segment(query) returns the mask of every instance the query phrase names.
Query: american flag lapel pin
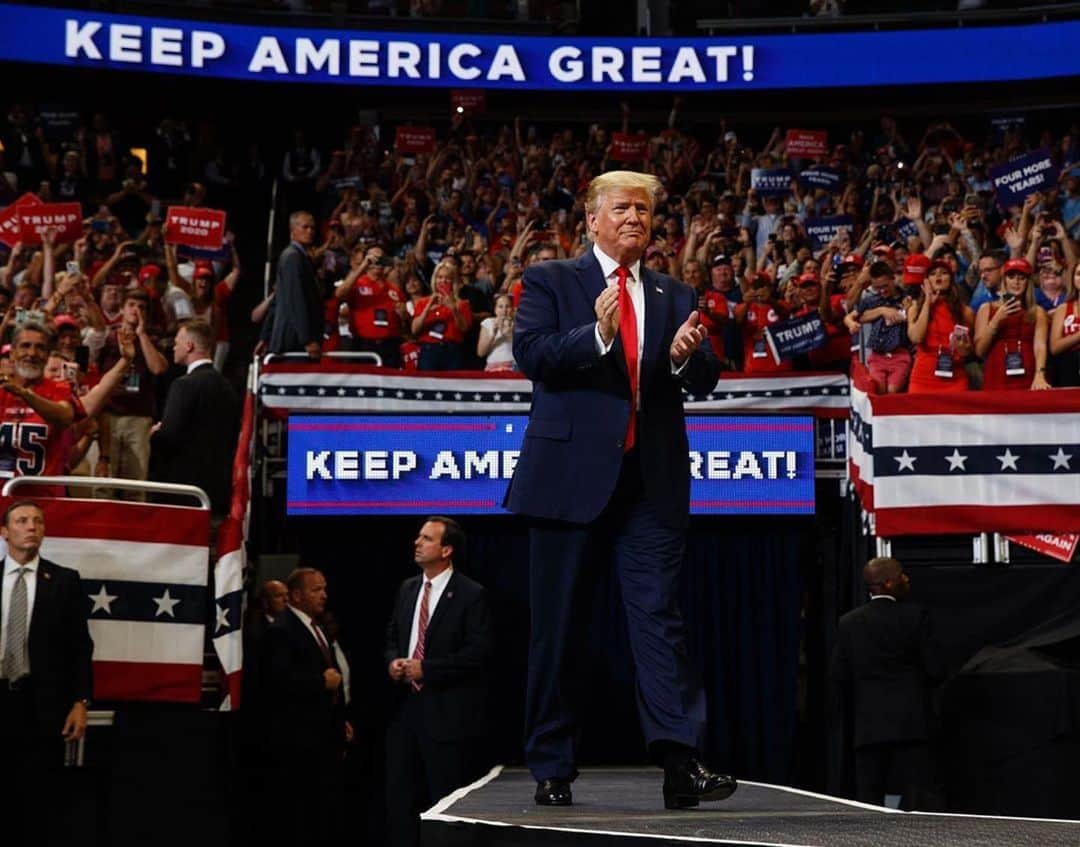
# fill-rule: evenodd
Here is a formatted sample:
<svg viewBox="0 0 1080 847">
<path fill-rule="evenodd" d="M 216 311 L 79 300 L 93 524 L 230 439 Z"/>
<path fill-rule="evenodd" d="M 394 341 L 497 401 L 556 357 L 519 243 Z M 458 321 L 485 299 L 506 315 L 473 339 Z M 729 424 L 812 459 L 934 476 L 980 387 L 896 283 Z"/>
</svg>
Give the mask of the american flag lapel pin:
<svg viewBox="0 0 1080 847">
<path fill-rule="evenodd" d="M 453 598 L 453 591 L 446 591 L 446 596 L 449 600 Z"/>
<path fill-rule="evenodd" d="M 47 580 L 50 580 L 52 577 L 51 573 L 46 572 L 41 575 Z"/>
</svg>

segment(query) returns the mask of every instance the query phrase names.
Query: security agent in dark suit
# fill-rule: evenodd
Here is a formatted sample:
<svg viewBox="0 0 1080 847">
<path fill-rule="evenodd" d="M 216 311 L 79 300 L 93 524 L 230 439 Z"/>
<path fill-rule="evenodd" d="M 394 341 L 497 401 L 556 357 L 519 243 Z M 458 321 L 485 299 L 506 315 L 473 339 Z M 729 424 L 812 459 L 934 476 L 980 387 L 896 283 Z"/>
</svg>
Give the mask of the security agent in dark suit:
<svg viewBox="0 0 1080 847">
<path fill-rule="evenodd" d="M 931 619 L 925 607 L 907 600 L 911 583 L 901 564 L 893 558 L 874 558 L 865 566 L 863 574 L 871 600 L 841 617 L 830 670 L 833 679 L 851 694 L 854 729 L 856 800 L 881 805 L 890 783 L 901 787 L 902 808 L 931 810 L 933 771 L 929 741 L 930 687 L 945 676 L 941 650 L 936 642 Z"/>
<path fill-rule="evenodd" d="M 329 646 L 329 640 L 317 622 L 325 610 L 328 589 L 324 574 L 312 568 L 298 568 L 285 580 L 289 591 L 289 608 L 276 617 L 262 639 L 262 676 L 267 732 L 266 743 L 277 767 L 276 785 L 288 788 L 296 801 L 292 808 L 313 810 L 313 814 L 283 816 L 284 824 L 275 832 L 283 844 L 317 843 L 337 835 L 342 781 L 341 762 L 346 744 L 353 733 L 344 716 L 344 701 L 340 690 L 342 679 Z"/>
<path fill-rule="evenodd" d="M 483 738 L 487 728 L 487 666 L 494 650 L 489 608 L 483 588 L 453 568 L 464 552 L 465 536 L 460 526 L 450 518 L 432 516 L 423 524 L 415 542 L 415 560 L 423 573 L 402 583 L 387 630 L 384 658 L 396 688 L 393 715 L 387 734 L 386 761 L 389 843 L 395 847 L 415 847 L 419 842 L 419 814 L 441 798 L 478 777 L 486 763 Z"/>
<path fill-rule="evenodd" d="M 291 214 L 289 220 L 290 243 L 279 256 L 276 277 L 275 296 L 261 334 L 261 340 L 257 352 L 267 349 L 271 353 L 280 353 L 305 351 L 313 358 L 320 355 L 323 335 L 323 311 L 322 298 L 314 267 L 308 253 L 315 236 L 315 220 L 309 212 L 298 211 Z"/>
<path fill-rule="evenodd" d="M 161 421 L 152 428 L 151 445 L 155 466 L 155 478 L 164 482 L 190 484 L 202 488 L 209 495 L 212 513 L 221 517 L 228 512 L 230 501 L 232 465 L 238 435 L 239 401 L 231 385 L 213 366 L 212 357 L 215 340 L 213 328 L 203 320 L 190 320 L 180 326 L 174 341 L 174 362 L 188 371 L 170 385 Z"/>
<path fill-rule="evenodd" d="M 43 511 L 34 501 L 17 500 L 5 509 L 1 533 L 9 548 L 3 561 L 0 600 L 0 755 L 10 779 L 10 788 L 23 798 L 48 797 L 49 813 L 42 819 L 40 803 L 16 802 L 13 794 L 6 805 L 4 839 L 9 844 L 31 843 L 31 835 L 39 839 L 68 834 L 63 829 L 69 804 L 55 793 L 63 784 L 58 778 L 64 759 L 64 743 L 84 737 L 88 720 L 87 708 L 92 691 L 92 644 L 87 623 L 88 603 L 78 572 L 38 557 L 45 530 Z"/>
<path fill-rule="evenodd" d="M 526 711 L 526 760 L 538 784 L 535 799 L 541 805 L 570 805 L 570 783 L 576 776 L 574 709 L 566 694 L 572 687 L 566 677 L 575 593 L 590 546 L 612 551 L 627 616 L 637 678 L 639 714 L 651 755 L 665 767 L 664 802 L 671 809 L 726 798 L 736 789 L 735 779 L 711 771 L 696 757 L 704 736 L 705 698 L 690 666 L 677 594 L 689 508 L 689 464 L 682 389 L 705 394 L 715 386 L 719 369 L 695 310 L 696 296 L 688 286 L 644 267 L 641 258 L 649 242 L 654 199 L 661 185 L 654 177 L 630 172 L 609 172 L 591 182 L 586 201 L 587 223 L 595 246 L 577 259 L 542 263 L 528 267 L 514 330 L 514 359 L 534 384 L 530 420 L 505 504 L 513 512 L 535 518 L 530 531 L 531 636 Z"/>
</svg>

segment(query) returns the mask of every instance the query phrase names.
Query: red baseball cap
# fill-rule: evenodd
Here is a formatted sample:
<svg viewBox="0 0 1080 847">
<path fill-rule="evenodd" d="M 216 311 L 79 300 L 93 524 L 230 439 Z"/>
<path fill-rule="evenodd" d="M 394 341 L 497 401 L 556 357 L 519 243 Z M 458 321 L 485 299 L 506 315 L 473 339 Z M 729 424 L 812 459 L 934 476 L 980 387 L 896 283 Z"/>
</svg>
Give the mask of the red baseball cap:
<svg viewBox="0 0 1080 847">
<path fill-rule="evenodd" d="M 864 260 L 861 255 L 854 253 L 849 253 L 843 257 L 839 265 L 841 268 L 848 265 L 852 265 L 860 269 L 862 269 L 864 265 Z"/>
<path fill-rule="evenodd" d="M 871 252 L 876 256 L 885 259 L 891 263 L 895 261 L 895 253 L 891 246 L 882 244 L 873 247 Z"/>
<path fill-rule="evenodd" d="M 77 329 L 79 328 L 78 321 L 70 315 L 66 314 L 62 314 L 55 317 L 54 324 L 57 330 L 69 326 Z"/>
<path fill-rule="evenodd" d="M 796 280 L 797 287 L 807 287 L 811 285 L 820 285 L 820 280 L 817 274 L 811 272 L 807 272 L 800 275 Z"/>
<path fill-rule="evenodd" d="M 902 282 L 906 285 L 921 285 L 925 278 L 932 261 L 923 254 L 911 254 L 904 260 Z"/>
<path fill-rule="evenodd" d="M 950 276 L 953 272 L 953 267 L 943 259 L 939 258 L 931 261 L 927 268 L 927 274 L 934 270 L 939 268 L 944 269 L 950 273 Z"/>
<path fill-rule="evenodd" d="M 141 284 L 151 280 L 156 280 L 161 274 L 161 268 L 154 264 L 146 264 L 141 267 L 138 273 L 138 280 Z"/>
<path fill-rule="evenodd" d="M 1032 266 L 1026 258 L 1018 257 L 1007 260 L 1004 264 L 1002 270 L 1003 275 L 1013 272 L 1020 272 L 1029 277 L 1033 272 Z"/>
</svg>

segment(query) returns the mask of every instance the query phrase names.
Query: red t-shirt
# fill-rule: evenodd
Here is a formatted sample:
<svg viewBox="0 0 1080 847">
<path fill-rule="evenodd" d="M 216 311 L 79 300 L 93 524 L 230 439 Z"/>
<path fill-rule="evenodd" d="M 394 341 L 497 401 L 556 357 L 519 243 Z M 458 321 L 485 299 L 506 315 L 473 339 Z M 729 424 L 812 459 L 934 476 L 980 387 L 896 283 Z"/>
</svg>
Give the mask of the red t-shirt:
<svg viewBox="0 0 1080 847">
<path fill-rule="evenodd" d="M 699 312 L 701 325 L 705 327 L 709 334 L 709 340 L 715 355 L 722 360 L 726 358 L 724 343 L 724 318 L 729 319 L 734 315 L 732 303 L 723 292 L 710 288 L 700 295 L 705 299 L 706 309 Z"/>
<path fill-rule="evenodd" d="M 401 323 L 395 306 L 405 301 L 406 297 L 402 289 L 393 283 L 375 280 L 365 275 L 357 280 L 348 295 L 346 301 L 349 308 L 350 329 L 354 337 L 375 340 L 400 337 L 402 333 Z"/>
<path fill-rule="evenodd" d="M 441 304 L 433 307 L 426 317 L 417 340 L 421 343 L 462 343 L 464 339 L 464 332 L 458 327 L 450 307 Z M 472 323 L 472 314 L 470 304 L 465 299 L 459 299 L 458 304 L 459 313 L 464 319 L 466 332 Z M 416 314 L 422 314 L 431 297 L 423 297 L 415 305 Z"/>
<path fill-rule="evenodd" d="M 67 457 L 64 440 L 65 430 L 49 424 L 24 401 L 5 390 L 0 389 L 0 477 L 7 478 L 22 476 L 64 475 Z M 85 411 L 70 382 L 43 378 L 28 386 L 33 392 L 50 401 L 70 403 L 75 413 L 75 422 L 85 418 Z"/>
<path fill-rule="evenodd" d="M 745 310 L 745 319 L 741 327 L 743 343 L 743 372 L 748 373 L 766 373 L 785 372 L 793 369 L 793 363 L 789 360 L 783 360 L 777 365 L 765 339 L 764 329 L 781 321 L 785 318 L 773 303 L 748 302 L 740 305 L 736 309 Z"/>
</svg>

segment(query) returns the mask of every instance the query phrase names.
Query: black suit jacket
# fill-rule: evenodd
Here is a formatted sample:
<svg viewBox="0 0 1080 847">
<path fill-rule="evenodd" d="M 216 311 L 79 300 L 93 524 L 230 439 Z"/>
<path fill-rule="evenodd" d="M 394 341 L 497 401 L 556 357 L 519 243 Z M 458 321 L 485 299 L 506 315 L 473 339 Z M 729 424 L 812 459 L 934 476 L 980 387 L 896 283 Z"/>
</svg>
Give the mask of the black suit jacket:
<svg viewBox="0 0 1080 847">
<path fill-rule="evenodd" d="M 515 362 L 534 383 L 530 419 L 504 506 L 517 514 L 587 524 L 603 511 L 616 487 L 623 461 L 623 447 L 630 411 L 630 386 L 620 336 L 606 355 L 597 353 L 594 302 L 606 285 L 601 267 L 592 249 L 576 259 L 541 263 L 526 269 L 521 303 L 515 319 L 513 346 Z M 670 277 L 652 271 L 640 265 L 645 306 L 644 335 L 640 374 L 641 407 L 637 428 L 643 478 L 649 502 L 666 523 L 679 529 L 688 523 L 690 474 L 682 390 L 703 395 L 716 385 L 719 367 L 709 343 L 701 345 L 677 376 L 672 373 L 669 351 L 676 331 L 696 307 L 697 296 L 690 287 Z"/>
<path fill-rule="evenodd" d="M 871 600 L 840 618 L 831 671 L 834 680 L 844 686 L 850 685 L 853 697 L 854 743 L 856 748 L 878 743 L 927 739 L 928 732 L 929 694 L 931 685 L 945 676 L 942 652 L 935 638 L 931 619 L 926 609 L 913 601 Z"/>
<path fill-rule="evenodd" d="M 423 691 L 418 695 L 413 694 L 408 683 L 397 683 L 398 706 L 406 697 L 416 696 L 423 698 L 424 725 L 431 737 L 441 741 L 456 741 L 487 735 L 488 668 L 493 652 L 493 636 L 490 612 L 484 588 L 455 569 L 429 621 L 425 644 Z M 398 592 L 387 630 L 384 658 L 387 666 L 396 658 L 407 658 L 413 616 L 423 579 L 421 574 L 405 581 Z"/>
<path fill-rule="evenodd" d="M 306 344 L 313 341 L 322 342 L 323 334 L 323 319 L 322 298 L 315 274 L 315 268 L 306 253 L 293 242 L 281 252 L 278 262 L 275 295 L 270 314 L 267 319 L 270 323 L 268 348 L 270 353 L 279 353 L 303 351 Z"/>
<path fill-rule="evenodd" d="M 225 514 L 229 508 L 232 464 L 238 438 L 239 401 L 232 387 L 210 363 L 204 363 L 190 373 L 175 380 L 170 387 L 162 419 L 162 426 L 152 437 L 151 443 L 156 465 L 155 476 L 159 481 L 197 485 L 209 494 L 214 514 Z"/>
<path fill-rule="evenodd" d="M 92 656 L 93 646 L 88 627 L 89 604 L 78 571 L 40 558 L 34 603 L 27 637 L 31 676 L 41 729 L 59 734 L 66 716 L 76 701 L 92 698 Z M 0 620 L 0 627 L 7 623 Z"/>
<path fill-rule="evenodd" d="M 325 689 L 324 671 L 333 665 L 328 663 L 314 637 L 295 613 L 287 608 L 267 629 L 261 640 L 262 669 L 260 682 L 269 744 L 281 747 L 277 753 L 288 761 L 303 760 L 333 760 L 344 747 L 344 705 L 340 690 L 336 694 Z"/>
</svg>

